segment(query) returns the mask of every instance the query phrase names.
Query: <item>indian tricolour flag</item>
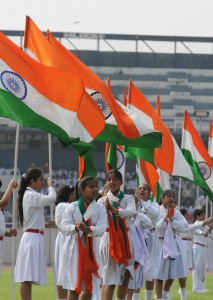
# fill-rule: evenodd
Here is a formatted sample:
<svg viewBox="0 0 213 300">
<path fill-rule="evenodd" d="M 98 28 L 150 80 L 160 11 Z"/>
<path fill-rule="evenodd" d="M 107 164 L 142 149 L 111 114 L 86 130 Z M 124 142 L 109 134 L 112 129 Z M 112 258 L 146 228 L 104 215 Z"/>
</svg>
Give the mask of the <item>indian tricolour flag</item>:
<svg viewBox="0 0 213 300">
<path fill-rule="evenodd" d="M 84 111 L 90 119 L 90 124 L 96 132 L 103 127 L 97 119 L 98 116 L 97 107 L 93 115 L 92 111 L 94 105 L 98 106 L 100 112 L 105 119 L 105 129 L 100 131 L 100 134 L 95 138 L 101 141 L 134 146 L 152 148 L 159 147 L 161 144 L 161 133 L 148 127 L 142 120 L 138 120 L 135 114 L 126 109 L 117 101 L 114 98 L 111 92 L 100 78 L 91 70 L 85 65 L 73 54 L 67 49 L 48 31 L 48 39 L 46 39 L 44 35 L 31 19 L 28 16 L 26 20 L 25 37 L 25 41 L 24 46 L 25 50 L 45 65 L 54 66 L 63 70 L 67 70 L 81 78 L 85 85 L 84 98 L 87 94 L 87 99 L 90 104 L 90 110 L 87 105 Z M 128 129 L 128 133 L 124 130 L 127 135 L 126 135 L 119 130 L 119 127 Z M 102 96 L 103 93 L 105 97 Z"/>
<path fill-rule="evenodd" d="M 195 128 L 190 118 L 189 114 L 185 111 L 184 118 L 184 125 L 182 137 L 182 146 L 181 146 L 183 154 L 190 166 L 192 170 L 194 179 L 193 178 L 194 183 L 202 188 L 208 196 L 211 201 L 213 201 L 213 162 L 203 142 Z"/>
<path fill-rule="evenodd" d="M 213 128 L 212 121 L 210 121 L 209 135 L 208 144 L 208 151 L 211 158 L 213 159 Z"/>
<path fill-rule="evenodd" d="M 81 117 L 78 113 L 79 106 L 83 105 L 81 102 L 84 89 L 83 83 L 77 76 L 73 75 L 69 72 L 64 71 L 54 68 L 45 66 L 30 57 L 15 44 L 0 32 L 0 115 L 4 117 L 12 119 L 20 123 L 25 126 L 39 128 L 48 132 L 59 138 L 65 145 L 71 144 L 73 140 L 80 139 L 85 142 L 90 142 L 93 138 L 85 128 L 84 125 L 90 122 L 90 127 L 92 127 L 91 120 L 87 113 L 87 109 L 81 112 Z"/>
<path fill-rule="evenodd" d="M 192 172 L 189 166 L 183 156 L 179 147 L 176 142 L 174 138 L 171 134 L 169 129 L 163 122 L 158 114 L 148 100 L 136 86 L 135 86 L 130 79 L 129 87 L 128 106 L 139 118 L 144 120 L 148 126 L 154 129 L 162 132 L 162 144 L 161 148 L 156 148 L 154 152 L 154 162 L 157 167 L 172 175 L 176 176 L 180 176 L 192 180 L 193 176 Z"/>
<path fill-rule="evenodd" d="M 126 158 L 125 151 L 124 153 L 122 145 L 118 145 L 113 143 L 106 143 L 105 148 L 105 161 L 106 171 L 108 172 L 112 169 L 118 170 L 122 175 L 123 181 L 123 185 L 122 183 L 121 189 L 124 190 L 125 180 L 125 174 Z"/>
</svg>

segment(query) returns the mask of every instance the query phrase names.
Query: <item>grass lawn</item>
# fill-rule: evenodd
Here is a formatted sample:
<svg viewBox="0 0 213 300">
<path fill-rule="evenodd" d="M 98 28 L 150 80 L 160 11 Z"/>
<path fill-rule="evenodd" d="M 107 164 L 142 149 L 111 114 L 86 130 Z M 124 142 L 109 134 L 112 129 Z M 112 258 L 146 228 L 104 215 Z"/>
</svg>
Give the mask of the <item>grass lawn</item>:
<svg viewBox="0 0 213 300">
<path fill-rule="evenodd" d="M 48 272 L 48 286 L 39 286 L 33 285 L 33 291 L 32 300 L 54 300 L 53 276 L 53 273 L 50 269 Z M 204 294 L 204 293 L 200 294 L 191 292 L 192 288 L 192 279 L 190 274 L 187 281 L 187 289 L 189 293 L 187 296 L 187 300 L 213 300 L 213 273 L 208 273 L 207 275 L 206 286 L 210 291 Z M 11 292 L 11 271 L 7 268 L 2 267 L 0 282 L 0 300 L 8 300 L 12 299 Z M 178 283 L 179 282 L 175 281 L 171 290 L 171 299 L 180 299 L 178 292 Z M 21 300 L 19 293 L 19 284 L 15 284 L 15 295 L 14 300 Z M 141 298 L 144 299 L 144 292 L 142 288 L 141 293 Z M 154 300 L 154 296 L 153 299 Z"/>
</svg>

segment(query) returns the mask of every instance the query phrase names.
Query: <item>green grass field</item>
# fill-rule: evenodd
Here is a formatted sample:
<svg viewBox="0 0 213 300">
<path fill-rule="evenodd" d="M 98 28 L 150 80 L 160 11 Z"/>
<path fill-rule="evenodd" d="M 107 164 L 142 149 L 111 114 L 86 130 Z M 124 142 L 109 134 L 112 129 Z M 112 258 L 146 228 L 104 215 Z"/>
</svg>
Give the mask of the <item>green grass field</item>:
<svg viewBox="0 0 213 300">
<path fill-rule="evenodd" d="M 48 286 L 39 286 L 33 285 L 33 293 L 32 300 L 54 300 L 53 276 L 53 274 L 51 271 L 48 271 Z M 200 294 L 191 292 L 192 288 L 192 279 L 190 274 L 187 281 L 187 289 L 190 293 L 186 295 L 188 300 L 213 300 L 213 273 L 207 275 L 206 286 L 210 291 L 204 294 L 204 293 Z M 2 269 L 0 281 L 0 300 L 8 300 L 12 299 L 11 292 L 12 285 L 11 284 L 11 271 L 3 267 Z M 178 285 L 177 281 L 175 281 L 171 290 L 171 299 L 180 299 L 178 292 Z M 14 300 L 21 300 L 19 293 L 19 284 L 15 284 L 15 295 Z M 141 294 L 141 298 L 144 299 L 144 292 L 142 289 Z M 154 296 L 153 299 L 154 300 Z"/>
</svg>

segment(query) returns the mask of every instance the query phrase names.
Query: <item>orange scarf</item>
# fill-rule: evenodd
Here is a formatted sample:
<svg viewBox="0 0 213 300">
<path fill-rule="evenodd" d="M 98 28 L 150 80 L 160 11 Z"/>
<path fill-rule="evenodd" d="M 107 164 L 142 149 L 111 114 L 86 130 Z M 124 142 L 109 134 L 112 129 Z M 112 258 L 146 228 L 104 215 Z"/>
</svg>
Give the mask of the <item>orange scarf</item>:
<svg viewBox="0 0 213 300">
<path fill-rule="evenodd" d="M 128 261 L 132 256 L 131 257 L 130 244 L 128 234 L 128 228 L 127 230 L 125 219 L 123 219 L 118 216 L 116 218 L 116 225 L 113 221 L 112 215 L 109 211 L 108 213 L 109 229 L 109 253 L 110 255 L 116 263 L 121 263 L 125 266 L 128 266 L 129 262 Z"/>
<path fill-rule="evenodd" d="M 87 295 L 88 294 L 92 294 L 92 288 L 93 290 L 92 281 L 92 274 L 98 278 L 100 278 L 98 274 L 98 271 L 99 267 L 96 260 L 93 249 L 93 238 L 88 236 L 88 234 L 84 234 L 81 236 L 85 238 L 85 248 L 84 246 L 81 238 L 79 232 L 78 235 L 78 277 L 75 289 L 76 293 L 80 295 L 81 291 L 82 282 L 84 282 Z M 81 198 L 77 201 L 81 201 L 79 203 L 79 208 L 82 215 L 84 214 L 88 206 L 84 202 L 82 198 Z M 90 219 L 84 223 L 88 226 L 92 225 L 91 219 Z"/>
</svg>

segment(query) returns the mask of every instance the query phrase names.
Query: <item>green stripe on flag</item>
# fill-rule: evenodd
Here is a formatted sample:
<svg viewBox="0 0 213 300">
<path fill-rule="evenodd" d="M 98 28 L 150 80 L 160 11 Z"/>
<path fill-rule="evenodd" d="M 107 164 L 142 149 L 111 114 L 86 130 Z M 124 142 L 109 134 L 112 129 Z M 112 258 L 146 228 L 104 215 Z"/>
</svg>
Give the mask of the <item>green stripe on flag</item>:
<svg viewBox="0 0 213 300">
<path fill-rule="evenodd" d="M 47 132 L 58 138 L 63 145 L 66 146 L 72 144 L 73 148 L 81 155 L 85 153 L 90 149 L 94 148 L 94 146 L 85 142 L 79 141 L 79 138 L 73 138 L 68 135 L 64 130 L 52 122 L 34 112 L 18 98 L 14 95 L 4 90 L 0 89 L 0 116 L 13 120 L 17 122 L 26 127 L 37 128 Z"/>
<path fill-rule="evenodd" d="M 211 201 L 213 201 L 213 191 L 211 191 L 202 175 L 202 174 L 198 165 L 194 160 L 190 151 L 185 149 L 182 149 L 182 152 L 185 158 L 190 166 L 193 173 L 194 178 L 193 182 L 197 185 L 201 187 L 208 196 Z"/>
</svg>

